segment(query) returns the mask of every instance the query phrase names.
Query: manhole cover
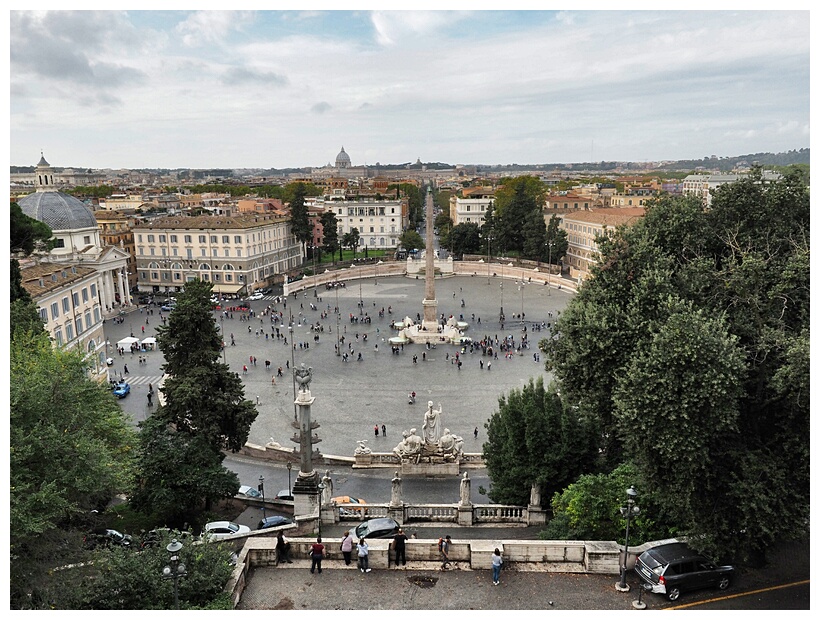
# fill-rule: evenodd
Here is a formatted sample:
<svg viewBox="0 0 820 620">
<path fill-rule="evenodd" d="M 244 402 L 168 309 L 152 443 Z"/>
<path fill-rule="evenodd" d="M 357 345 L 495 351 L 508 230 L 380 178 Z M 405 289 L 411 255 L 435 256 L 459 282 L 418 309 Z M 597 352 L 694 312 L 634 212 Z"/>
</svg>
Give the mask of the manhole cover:
<svg viewBox="0 0 820 620">
<path fill-rule="evenodd" d="M 431 588 L 435 586 L 438 580 L 438 577 L 424 576 L 412 576 L 408 577 L 408 581 L 413 584 L 421 588 Z"/>
</svg>

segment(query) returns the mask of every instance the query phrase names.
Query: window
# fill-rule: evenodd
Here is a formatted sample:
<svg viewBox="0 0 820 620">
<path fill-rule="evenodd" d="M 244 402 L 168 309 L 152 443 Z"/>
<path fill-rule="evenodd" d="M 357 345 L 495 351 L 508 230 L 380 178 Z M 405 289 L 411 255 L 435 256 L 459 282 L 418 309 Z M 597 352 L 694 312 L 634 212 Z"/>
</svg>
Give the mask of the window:
<svg viewBox="0 0 820 620">
<path fill-rule="evenodd" d="M 79 295 L 77 292 L 73 292 L 72 295 L 74 306 L 79 306 Z"/>
<path fill-rule="evenodd" d="M 199 243 L 206 243 L 206 239 L 207 239 L 206 235 L 199 235 Z"/>
<path fill-rule="evenodd" d="M 156 240 L 155 239 L 153 234 L 148 234 L 147 237 L 147 241 L 150 243 L 152 243 Z"/>
<path fill-rule="evenodd" d="M 242 250 L 238 248 L 236 250 L 236 255 L 237 257 L 241 257 L 242 255 Z"/>
<path fill-rule="evenodd" d="M 93 324 L 92 321 L 91 313 L 90 312 L 86 312 L 85 317 L 85 322 L 86 330 L 91 330 Z"/>
<path fill-rule="evenodd" d="M 51 316 L 52 320 L 56 319 L 59 315 L 59 303 L 55 302 L 51 304 Z"/>
<path fill-rule="evenodd" d="M 165 234 L 161 234 L 158 236 L 160 244 L 161 243 L 165 243 L 166 241 L 166 236 Z"/>
<path fill-rule="evenodd" d="M 217 242 L 218 237 L 215 235 L 211 235 L 210 238 L 210 243 L 217 243 L 218 241 Z"/>
<path fill-rule="evenodd" d="M 48 309 L 46 308 L 41 308 L 40 307 L 39 312 L 40 317 L 43 322 L 47 322 L 48 320 Z"/>
<path fill-rule="evenodd" d="M 62 330 L 59 326 L 55 330 L 54 335 L 56 343 L 58 346 L 63 344 L 63 339 Z"/>
<path fill-rule="evenodd" d="M 89 301 L 88 291 L 87 288 L 83 288 L 82 291 L 82 298 L 84 303 Z"/>
<path fill-rule="evenodd" d="M 174 234 L 170 235 L 170 239 L 171 243 L 177 243 L 177 235 L 172 235 Z"/>
<path fill-rule="evenodd" d="M 174 275 L 174 280 L 178 281 L 181 280 L 181 275 L 179 272 L 175 272 Z"/>
<path fill-rule="evenodd" d="M 156 280 L 159 279 L 159 275 L 158 272 L 151 272 L 151 278 L 152 280 Z"/>
<path fill-rule="evenodd" d="M 65 246 L 65 240 L 62 238 L 58 238 L 56 241 L 55 248 L 64 248 Z"/>
<path fill-rule="evenodd" d="M 233 278 L 231 274 L 225 274 L 225 281 L 229 282 L 232 281 Z"/>
<path fill-rule="evenodd" d="M 95 322 L 100 322 L 101 318 L 100 308 L 95 306 L 94 311 L 94 318 Z"/>
<path fill-rule="evenodd" d="M 83 333 L 83 326 L 82 319 L 83 318 L 79 317 L 75 320 L 76 330 L 78 336 Z"/>
<path fill-rule="evenodd" d="M 91 296 L 92 298 L 96 298 L 97 296 L 96 284 L 91 284 Z"/>
<path fill-rule="evenodd" d="M 71 321 L 67 322 L 65 326 L 66 336 L 66 340 L 69 341 L 73 339 L 74 337 L 73 327 Z"/>
<path fill-rule="evenodd" d="M 69 312 L 70 308 L 69 298 L 67 297 L 63 297 L 62 300 L 62 309 L 64 314 L 66 314 Z"/>
<path fill-rule="evenodd" d="M 239 235 L 235 236 L 234 237 L 234 243 L 236 244 L 240 244 L 242 243 L 242 239 L 241 236 L 237 236 Z"/>
<path fill-rule="evenodd" d="M 228 244 L 230 241 L 230 237 L 227 235 L 223 235 L 222 238 L 222 243 L 224 244 Z"/>
<path fill-rule="evenodd" d="M 91 237 L 89 236 L 84 236 L 83 238 L 85 246 L 86 245 L 90 245 L 91 243 Z"/>
<path fill-rule="evenodd" d="M 192 239 L 191 235 L 184 235 L 184 242 L 187 243 L 191 243 Z"/>
<path fill-rule="evenodd" d="M 225 257 L 229 257 L 230 255 L 230 250 L 227 248 L 225 248 L 224 251 L 224 255 Z"/>
</svg>

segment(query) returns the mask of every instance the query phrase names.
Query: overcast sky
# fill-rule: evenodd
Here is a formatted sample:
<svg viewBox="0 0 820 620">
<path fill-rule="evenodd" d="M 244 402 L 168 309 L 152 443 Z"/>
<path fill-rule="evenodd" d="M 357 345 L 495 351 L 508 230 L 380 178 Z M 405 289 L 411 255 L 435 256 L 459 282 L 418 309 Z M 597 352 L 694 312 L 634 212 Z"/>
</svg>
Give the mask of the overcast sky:
<svg viewBox="0 0 820 620">
<path fill-rule="evenodd" d="M 808 11 L 553 12 L 477 11 L 192 11 L 10 12 L 10 164 L 35 165 L 42 151 L 51 165 L 78 167 L 254 168 L 320 166 L 332 162 L 343 145 L 355 166 L 422 160 L 464 164 L 546 163 L 612 160 L 650 161 L 786 151 L 810 146 L 810 23 Z"/>
</svg>

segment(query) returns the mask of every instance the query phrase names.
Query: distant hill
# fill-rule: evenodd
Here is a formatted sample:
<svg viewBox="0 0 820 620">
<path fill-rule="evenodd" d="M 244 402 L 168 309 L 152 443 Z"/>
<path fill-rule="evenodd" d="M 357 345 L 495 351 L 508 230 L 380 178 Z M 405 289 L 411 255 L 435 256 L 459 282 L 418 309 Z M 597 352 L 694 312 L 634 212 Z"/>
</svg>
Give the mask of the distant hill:
<svg viewBox="0 0 820 620">
<path fill-rule="evenodd" d="M 627 172 L 631 170 L 690 171 L 701 169 L 723 171 L 727 172 L 741 167 L 757 165 L 770 166 L 786 166 L 794 164 L 810 164 L 810 147 L 779 153 L 758 153 L 729 157 L 720 157 L 712 156 L 701 159 L 654 162 L 637 162 L 615 161 L 535 164 L 521 164 L 489 165 L 475 164 L 468 166 L 479 172 L 511 172 L 527 170 L 568 171 Z M 368 168 L 387 171 L 404 169 L 419 170 L 424 166 L 428 170 L 454 169 L 454 165 L 441 162 L 417 163 L 379 164 Z M 238 171 L 223 169 L 196 169 L 178 168 L 181 178 L 199 179 L 210 177 L 228 178 L 234 176 L 239 176 Z M 282 176 L 295 173 L 307 173 L 311 167 L 304 168 L 268 169 L 255 169 L 260 176 Z M 10 173 L 34 173 L 35 166 L 10 166 Z M 139 169 L 135 171 L 167 175 L 171 169 Z M 69 167 L 52 167 L 58 172 Z"/>
</svg>

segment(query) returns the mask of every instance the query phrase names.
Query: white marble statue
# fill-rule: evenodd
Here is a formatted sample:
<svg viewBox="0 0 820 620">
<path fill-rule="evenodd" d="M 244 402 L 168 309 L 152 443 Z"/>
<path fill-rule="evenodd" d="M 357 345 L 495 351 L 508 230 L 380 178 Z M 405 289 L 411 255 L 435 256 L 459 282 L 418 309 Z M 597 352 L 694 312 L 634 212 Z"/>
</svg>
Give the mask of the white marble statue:
<svg viewBox="0 0 820 620">
<path fill-rule="evenodd" d="M 354 452 L 354 455 L 372 454 L 372 450 L 366 446 L 367 440 L 358 440 L 357 443 L 358 445 Z"/>
<path fill-rule="evenodd" d="M 416 433 L 416 429 L 415 428 L 408 431 L 403 431 L 403 440 L 394 448 L 393 452 L 401 459 L 408 459 L 417 456 L 421 453 L 422 445 L 422 440 Z"/>
<path fill-rule="evenodd" d="M 428 401 L 428 407 L 424 417 L 424 422 L 422 428 L 424 440 L 425 444 L 438 444 L 442 434 L 442 410 L 440 402 L 437 410 L 433 408 L 433 401 Z"/>
<path fill-rule="evenodd" d="M 324 485 L 322 489 L 322 495 L 321 499 L 322 505 L 326 505 L 331 503 L 331 499 L 333 495 L 333 482 L 330 476 L 329 470 L 326 470 L 325 474 L 322 479 L 322 484 Z"/>
<path fill-rule="evenodd" d="M 391 482 L 391 502 L 390 502 L 392 506 L 400 506 L 402 502 L 401 496 L 402 492 L 401 485 L 402 487 L 402 481 L 399 472 L 400 471 L 396 471 L 394 476 Z"/>
<path fill-rule="evenodd" d="M 537 482 L 533 482 L 531 486 L 530 505 L 535 506 L 540 506 L 541 502 L 540 491 L 540 486 Z"/>
<path fill-rule="evenodd" d="M 462 480 L 460 482 L 460 503 L 463 507 L 470 504 L 470 488 L 471 482 L 467 472 L 464 472 Z"/>
<path fill-rule="evenodd" d="M 463 448 L 463 439 L 460 437 L 451 433 L 449 429 L 445 428 L 439 443 L 441 450 L 445 457 L 450 456 L 454 458 L 459 458 L 462 456 Z"/>
</svg>

